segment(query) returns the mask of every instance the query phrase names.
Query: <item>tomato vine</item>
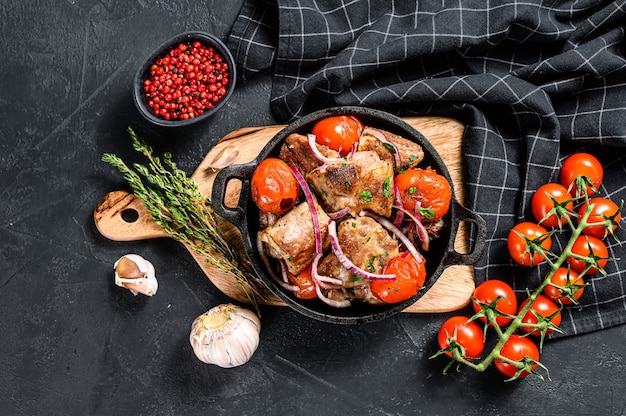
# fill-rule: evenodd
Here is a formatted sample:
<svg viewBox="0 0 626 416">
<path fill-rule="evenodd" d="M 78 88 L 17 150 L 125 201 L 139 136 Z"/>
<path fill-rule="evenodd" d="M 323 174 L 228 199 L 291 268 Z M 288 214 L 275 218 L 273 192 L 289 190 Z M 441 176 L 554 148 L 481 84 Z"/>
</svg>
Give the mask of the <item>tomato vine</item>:
<svg viewBox="0 0 626 416">
<path fill-rule="evenodd" d="M 560 190 L 559 198 L 542 195 L 533 199 L 535 203 L 551 204 L 555 206 L 533 207 L 534 215 L 538 212 L 543 212 L 544 217 L 538 218 L 536 223 L 526 221 L 516 225 L 509 234 L 508 250 L 514 261 L 529 268 L 545 262 L 550 269 L 536 288 L 526 290 L 528 296 L 520 305 L 515 314 L 517 302 L 512 289 L 502 281 L 487 281 L 477 287 L 472 297 L 475 314 L 470 317 L 456 316 L 454 321 L 447 320 L 440 329 L 438 334 L 440 350 L 430 358 L 444 355 L 453 359 L 445 368 L 444 373 L 455 363 L 460 367 L 464 365 L 478 371 L 485 371 L 492 363 L 510 381 L 533 374 L 543 379 L 540 369 L 549 377 L 548 369 L 538 360 L 546 335 L 555 331 L 560 332 L 561 312 L 564 306 L 570 304 L 580 307 L 578 300 L 586 284 L 583 278 L 596 273 L 607 275 L 604 269 L 608 261 L 617 260 L 608 257 L 608 251 L 600 238 L 589 236 L 589 230 L 594 230 L 593 234 L 605 237 L 610 235 L 617 241 L 614 231 L 617 226 L 621 226 L 619 209 L 624 205 L 610 204 L 610 209 L 602 208 L 600 218 L 597 204 L 604 201 L 590 196 L 598 191 L 603 172 L 598 170 L 599 162 L 591 155 L 578 153 L 565 160 L 561 174 L 564 184 L 569 186 L 567 192 Z M 467 339 L 457 339 L 457 334 L 466 333 L 469 322 L 484 325 L 482 344 L 491 332 L 495 332 L 496 340 L 492 348 L 481 357 L 466 354 L 467 349 L 472 347 Z M 546 244 L 556 232 L 571 234 L 560 254 L 551 251 L 551 244 Z M 576 171 L 576 163 L 592 158 L 594 171 L 590 171 L 589 162 Z M 570 195 L 568 199 L 560 198 L 560 194 Z M 546 187 L 542 187 L 536 192 L 544 192 Z M 537 348 L 534 338 L 539 339 Z M 458 326 L 453 328 L 450 322 Z M 575 192 L 568 194 L 575 187 Z M 603 227 L 602 232 L 596 227 Z"/>
</svg>

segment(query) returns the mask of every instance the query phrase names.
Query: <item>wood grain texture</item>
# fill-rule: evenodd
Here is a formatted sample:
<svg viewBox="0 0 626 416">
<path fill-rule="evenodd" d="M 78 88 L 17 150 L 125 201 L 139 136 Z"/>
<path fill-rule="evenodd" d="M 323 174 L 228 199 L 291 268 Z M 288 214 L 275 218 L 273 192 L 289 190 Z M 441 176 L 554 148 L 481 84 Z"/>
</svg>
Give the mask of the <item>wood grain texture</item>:
<svg viewBox="0 0 626 416">
<path fill-rule="evenodd" d="M 94 212 L 94 220 L 97 228 L 103 236 L 116 241 L 130 241 L 164 237 L 168 236 L 152 219 L 140 200 L 127 191 L 115 191 L 106 195 L 97 206 Z M 244 128 L 236 130 L 226 136 L 210 150 L 191 176 L 198 184 L 201 193 L 205 196 L 211 196 L 212 185 L 219 168 L 220 163 L 226 160 L 236 164 L 252 161 L 264 146 L 285 125 Z M 452 179 L 457 200 L 463 205 L 465 198 L 461 144 L 464 129 L 464 125 L 453 119 L 436 117 L 412 117 L 403 119 L 423 134 L 434 146 L 446 164 Z M 404 312 L 446 312 L 458 309 L 468 304 L 474 288 L 474 275 L 472 266 L 452 266 L 446 269 L 429 291 L 414 304 L 407 308 Z M 201 255 L 186 247 L 213 284 L 226 295 L 240 302 L 247 302 L 247 296 L 241 287 L 229 277 L 211 267 Z M 467 231 L 464 223 L 462 223 L 455 242 L 455 249 L 462 253 L 468 252 Z M 239 196 L 239 188 L 235 182 L 227 188 L 225 205 L 234 206 Z M 220 223 L 220 228 L 226 236 L 241 245 L 241 240 L 235 227 L 227 223 Z M 268 291 L 266 294 L 267 300 L 263 303 L 271 305 L 285 305 Z M 136 214 L 136 220 L 127 220 L 132 214 Z"/>
</svg>

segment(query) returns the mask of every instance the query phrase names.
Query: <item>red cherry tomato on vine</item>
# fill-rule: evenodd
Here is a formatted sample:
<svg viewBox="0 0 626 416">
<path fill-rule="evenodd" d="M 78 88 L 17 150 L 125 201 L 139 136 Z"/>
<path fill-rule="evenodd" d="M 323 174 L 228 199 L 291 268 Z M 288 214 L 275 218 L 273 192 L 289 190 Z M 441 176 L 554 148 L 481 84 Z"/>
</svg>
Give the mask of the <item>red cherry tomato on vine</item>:
<svg viewBox="0 0 626 416">
<path fill-rule="evenodd" d="M 386 264 L 383 269 L 383 274 L 393 274 L 397 277 L 393 280 L 375 280 L 371 282 L 370 289 L 373 295 L 377 298 L 386 303 L 399 303 L 412 297 L 417 293 L 424 283 L 426 276 L 426 272 L 425 263 L 417 261 L 411 253 L 407 251 L 397 255 Z"/>
<path fill-rule="evenodd" d="M 485 346 L 484 335 L 482 328 L 474 321 L 469 321 L 469 318 L 464 316 L 453 316 L 445 321 L 440 328 L 438 334 L 438 343 L 442 351 L 447 349 L 453 342 L 463 347 L 466 359 L 473 359 L 479 357 L 483 351 Z M 452 351 L 445 351 L 446 355 L 453 357 Z"/>
<path fill-rule="evenodd" d="M 586 257 L 592 257 L 596 259 L 597 264 L 600 268 L 604 268 L 608 260 L 608 250 L 603 241 L 595 237 L 586 235 L 581 235 L 575 240 L 571 250 L 573 254 Z M 566 259 L 572 269 L 580 273 L 587 267 L 587 263 L 583 260 L 570 256 Z M 599 272 L 598 267 L 593 266 L 588 270 L 587 274 L 594 274 Z"/>
<path fill-rule="evenodd" d="M 293 273 L 288 273 L 288 280 L 294 285 L 298 286 L 298 291 L 295 292 L 296 297 L 300 299 L 309 299 L 316 298 L 317 294 L 315 288 L 311 273 L 311 264 L 309 267 L 303 270 L 296 275 L 291 274 Z"/>
<path fill-rule="evenodd" d="M 604 171 L 602 166 L 598 159 L 592 155 L 587 153 L 575 153 L 568 157 L 564 162 L 561 169 L 560 178 L 560 183 L 568 189 L 570 189 L 572 194 L 578 196 L 582 194 L 584 190 L 579 188 L 577 183 L 581 177 L 589 186 L 585 187 L 588 196 L 594 194 L 599 187 L 602 181 Z"/>
<path fill-rule="evenodd" d="M 572 197 L 565 187 L 560 184 L 554 183 L 547 183 L 538 188 L 533 195 L 531 202 L 532 210 L 535 219 L 544 226 L 551 227 L 557 227 L 566 223 L 567 211 L 571 212 L 574 207 L 574 203 Z M 568 210 L 558 215 L 554 211 L 559 209 Z"/>
<path fill-rule="evenodd" d="M 451 187 L 446 178 L 430 168 L 424 169 L 407 169 L 395 176 L 394 183 L 399 192 L 403 207 L 411 211 L 415 209 L 417 203 L 419 202 L 423 221 L 433 221 L 442 218 L 448 212 L 451 201 L 452 193 Z"/>
<path fill-rule="evenodd" d="M 598 225 L 593 225 L 585 227 L 582 231 L 584 234 L 593 236 L 600 239 L 604 238 L 618 227 L 621 219 L 620 208 L 619 206 L 609 199 L 596 197 L 589 200 L 589 206 L 594 205 L 587 220 L 588 225 L 589 224 L 601 223 Z M 581 218 L 585 213 L 587 209 L 587 205 L 582 205 L 578 212 Z M 605 224 L 605 221 L 610 221 L 610 224 Z"/>
<path fill-rule="evenodd" d="M 290 168 L 283 160 L 276 158 L 267 158 L 260 163 L 255 170 L 251 179 L 251 194 L 254 201 L 259 208 L 263 211 L 277 214 L 285 212 L 289 210 L 295 205 L 299 191 L 299 185 Z"/>
<path fill-rule="evenodd" d="M 572 299 L 566 295 L 564 291 L 569 289 L 573 291 L 574 289 L 572 285 L 576 287 L 581 286 L 579 289 L 577 289 L 571 294 L 574 300 L 578 300 L 582 295 L 584 291 L 584 280 L 575 270 L 569 269 L 566 267 L 559 267 L 553 274 L 549 281 L 552 283 L 544 288 L 544 293 L 551 299 L 559 302 L 565 305 L 573 303 Z"/>
<path fill-rule="evenodd" d="M 522 222 L 515 225 L 509 233 L 507 240 L 507 244 L 510 254 L 515 261 L 520 264 L 526 266 L 534 266 L 546 260 L 537 249 L 533 248 L 533 243 L 547 251 L 552 247 L 552 241 L 548 231 L 543 227 L 535 223 L 529 222 Z"/>
<path fill-rule="evenodd" d="M 552 324 L 557 327 L 560 325 L 562 319 L 559 307 L 556 303 L 551 300 L 546 296 L 540 294 L 536 298 L 532 305 L 530 310 L 526 313 L 522 319 L 522 324 L 537 324 L 539 321 L 537 315 L 547 319 L 549 318 Z M 532 327 L 522 326 L 521 328 L 526 332 L 536 336 L 541 335 L 541 331 Z M 526 298 L 520 306 L 520 310 L 524 308 L 528 303 L 530 298 Z M 555 331 L 553 329 L 549 329 L 545 332 L 548 334 Z"/>
<path fill-rule="evenodd" d="M 312 133 L 316 138 L 316 143 L 327 146 L 330 148 L 339 152 L 341 156 L 347 155 L 351 150 L 352 145 L 358 142 L 364 129 L 364 125 L 360 120 L 353 116 L 348 116 L 343 115 L 327 117 L 317 122 L 312 129 Z"/>
<path fill-rule="evenodd" d="M 496 311 L 505 314 L 515 316 L 517 311 L 517 299 L 513 290 L 508 284 L 500 280 L 487 280 L 478 285 L 473 293 L 472 304 L 475 312 L 480 312 L 482 309 L 481 304 L 490 304 L 495 301 L 498 297 L 500 298 L 495 305 Z M 503 326 L 510 322 L 511 318 L 496 315 L 496 325 Z M 484 316 L 479 317 L 483 322 L 487 322 L 487 318 Z"/>
<path fill-rule="evenodd" d="M 532 340 L 527 337 L 523 337 L 519 335 L 513 334 L 504 344 L 500 352 L 501 355 L 506 358 L 515 362 L 520 362 L 528 360 L 532 360 L 529 364 L 531 369 L 534 371 L 538 364 L 533 363 L 539 361 L 539 351 L 537 346 Z M 514 377 L 518 370 L 516 366 L 503 360 L 500 357 L 493 360 L 496 367 L 502 374 L 508 377 Z M 523 378 L 531 373 L 524 369 L 517 378 Z"/>
</svg>

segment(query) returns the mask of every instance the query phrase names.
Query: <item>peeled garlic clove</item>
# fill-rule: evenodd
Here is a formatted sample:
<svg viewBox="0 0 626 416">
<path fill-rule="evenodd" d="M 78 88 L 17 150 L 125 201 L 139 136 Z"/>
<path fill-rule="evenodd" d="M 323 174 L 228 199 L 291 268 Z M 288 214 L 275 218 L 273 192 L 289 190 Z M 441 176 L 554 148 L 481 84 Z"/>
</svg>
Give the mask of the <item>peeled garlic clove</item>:
<svg viewBox="0 0 626 416">
<path fill-rule="evenodd" d="M 158 287 L 158 283 L 155 276 L 155 270 L 152 264 L 139 255 L 133 254 L 127 254 L 114 263 L 115 275 L 115 285 L 123 287 L 131 291 L 135 296 L 139 293 L 149 296 L 156 294 Z"/>
<path fill-rule="evenodd" d="M 190 343 L 197 358 L 206 364 L 213 364 L 225 368 L 232 368 L 246 363 L 252 356 L 259 346 L 260 320 L 255 313 L 247 309 L 231 304 L 222 304 L 211 309 L 198 317 L 193 321 L 190 334 Z"/>
<path fill-rule="evenodd" d="M 239 150 L 236 146 L 228 145 L 219 152 L 213 159 L 209 164 L 209 167 L 215 169 L 221 169 L 230 165 L 234 163 L 237 159 L 239 155 Z"/>
</svg>

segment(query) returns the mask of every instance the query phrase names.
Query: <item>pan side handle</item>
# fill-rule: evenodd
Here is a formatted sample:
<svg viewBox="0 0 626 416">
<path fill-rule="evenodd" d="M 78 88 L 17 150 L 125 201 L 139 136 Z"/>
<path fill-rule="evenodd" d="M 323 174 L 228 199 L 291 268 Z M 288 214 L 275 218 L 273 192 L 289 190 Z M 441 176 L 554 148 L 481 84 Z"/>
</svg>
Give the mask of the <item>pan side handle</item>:
<svg viewBox="0 0 626 416">
<path fill-rule="evenodd" d="M 454 218 L 452 226 L 457 230 L 461 222 L 465 221 L 471 224 L 474 230 L 474 235 L 473 244 L 468 253 L 460 253 L 453 248 L 448 253 L 446 257 L 446 262 L 450 265 L 471 265 L 477 262 L 482 255 L 486 243 L 487 233 L 487 228 L 486 221 L 478 214 L 462 206 L 459 202 L 454 200 L 456 217 Z"/>
<path fill-rule="evenodd" d="M 243 236 L 247 234 L 247 215 L 250 190 L 250 182 L 256 166 L 253 162 L 249 164 L 228 166 L 218 173 L 213 184 L 211 202 L 213 210 L 218 216 L 232 224 L 239 229 Z M 240 182 L 241 188 L 235 204 L 233 205 L 226 203 L 227 197 L 227 189 L 230 182 L 236 180 Z"/>
</svg>

